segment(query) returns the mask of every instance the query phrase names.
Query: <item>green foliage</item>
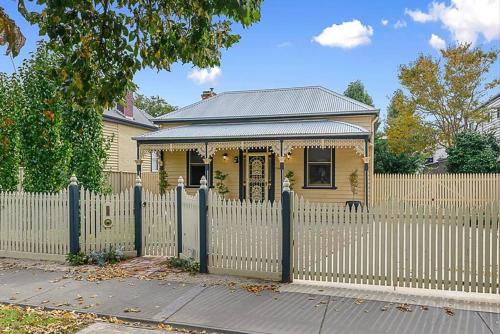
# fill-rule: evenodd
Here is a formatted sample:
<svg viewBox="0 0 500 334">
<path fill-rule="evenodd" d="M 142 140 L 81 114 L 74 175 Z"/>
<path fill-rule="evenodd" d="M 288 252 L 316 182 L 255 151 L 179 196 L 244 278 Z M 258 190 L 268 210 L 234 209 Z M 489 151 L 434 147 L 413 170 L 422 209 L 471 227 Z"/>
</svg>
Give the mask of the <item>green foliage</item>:
<svg viewBox="0 0 500 334">
<path fill-rule="evenodd" d="M 375 173 L 386 174 L 386 173 L 409 174 L 414 174 L 422 169 L 423 167 L 424 160 L 422 156 L 416 153 L 394 153 L 389 147 L 387 139 L 383 138 L 379 135 L 376 135 L 375 140 Z"/>
<path fill-rule="evenodd" d="M 69 179 L 69 165 L 71 157 L 70 145 L 64 140 L 62 128 L 63 124 L 63 116 L 67 107 L 64 101 L 57 93 L 59 87 L 58 82 L 48 79 L 48 73 L 57 59 L 42 46 L 38 48 L 35 56 L 25 61 L 20 70 L 20 74 L 24 95 L 24 106 L 19 118 L 19 126 L 22 150 L 22 159 L 25 168 L 24 187 L 26 191 L 43 192 L 54 192 L 66 187 Z"/>
<path fill-rule="evenodd" d="M 231 27 L 235 22 L 246 28 L 260 19 L 260 10 L 261 0 L 194 0 L 190 1 L 140 0 L 96 0 L 86 1 L 37 1 L 38 6 L 31 6 L 29 12 L 23 1 L 19 2 L 18 10 L 30 23 L 38 25 L 40 35 L 47 38 L 50 49 L 62 55 L 61 68 L 50 73 L 53 78 L 63 77 L 64 81 L 63 89 L 67 94 L 70 101 L 82 106 L 90 103 L 107 107 L 114 104 L 118 98 L 125 96 L 125 91 L 134 90 L 133 77 L 136 72 L 146 67 L 150 67 L 159 70 L 168 70 L 175 62 L 190 63 L 199 67 L 208 67 L 219 65 L 221 56 L 220 49 L 229 47 L 240 40 L 240 35 L 232 33 Z"/>
<path fill-rule="evenodd" d="M 139 94 L 135 94 L 134 102 L 135 106 L 151 115 L 151 116 L 156 117 L 161 116 L 177 109 L 178 108 L 169 104 L 169 103 L 159 96 L 153 96 L 149 97 L 144 95 Z"/>
<path fill-rule="evenodd" d="M 360 80 L 356 80 L 356 81 L 350 83 L 344 93 L 344 95 L 348 97 L 371 106 L 373 106 L 373 101 L 371 97 L 367 92 L 363 84 Z"/>
<path fill-rule="evenodd" d="M 7 75 L 0 73 L 0 164 L 0 191 L 12 191 L 16 190 L 18 182 L 18 174 L 20 158 L 19 147 L 18 115 L 20 111 L 20 101 L 22 98 L 21 87 L 16 77 L 8 77 Z"/>
<path fill-rule="evenodd" d="M 224 183 L 224 180 L 227 178 L 228 174 L 223 172 L 219 170 L 215 170 L 214 173 L 214 178 L 216 181 L 215 188 L 218 194 L 222 196 L 223 197 L 227 194 L 229 193 L 229 189 L 227 187 Z"/>
<path fill-rule="evenodd" d="M 159 182 L 160 194 L 164 194 L 167 192 L 168 188 L 170 185 L 168 181 L 168 174 L 165 170 L 164 168 L 160 168 L 159 173 Z"/>
<path fill-rule="evenodd" d="M 488 117 L 488 111 L 482 105 L 483 98 L 489 94 L 491 88 L 500 83 L 499 79 L 495 79 L 491 82 L 487 82 L 489 70 L 497 59 L 498 51 L 484 51 L 478 47 L 473 48 L 469 43 L 452 46 L 445 50 L 441 50 L 441 56 L 438 60 L 430 56 L 421 55 L 413 62 L 407 65 L 402 65 L 399 70 L 399 79 L 401 83 L 408 92 L 408 100 L 415 104 L 415 108 L 421 115 L 422 119 L 428 120 L 434 127 L 437 132 L 439 143 L 446 147 L 450 147 L 457 133 L 486 121 Z"/>
<path fill-rule="evenodd" d="M 114 264 L 119 262 L 124 259 L 124 254 L 123 247 L 114 248 L 113 246 L 110 246 L 109 249 L 100 251 L 93 251 L 89 256 L 89 263 L 95 264 L 102 267 L 107 264 Z"/>
<path fill-rule="evenodd" d="M 291 170 L 289 170 L 285 175 L 286 178 L 288 178 L 290 185 L 290 190 L 293 190 L 293 187 L 296 181 L 295 179 L 295 175 L 293 171 Z"/>
<path fill-rule="evenodd" d="M 500 143 L 493 134 L 489 133 L 485 134 L 469 130 L 458 133 L 455 138 L 453 145 L 447 149 L 448 156 L 447 161 L 447 170 L 451 173 L 495 173 L 500 172 L 500 165 L 497 160 L 500 156 Z"/>
<path fill-rule="evenodd" d="M 193 258 L 187 259 L 183 259 L 175 257 L 174 257 L 167 259 L 167 266 L 171 268 L 176 268 L 189 273 L 193 275 L 199 272 L 200 268 L 198 262 L 194 261 L 194 259 Z"/>
<path fill-rule="evenodd" d="M 436 143 L 436 135 L 432 125 L 427 122 L 419 112 L 417 112 L 416 103 L 405 96 L 402 90 L 398 89 L 393 94 L 388 110 L 387 127 L 385 131 L 387 136 L 389 146 L 392 152 L 399 154 L 403 153 L 414 154 L 420 154 L 425 155 L 432 152 Z"/>
<path fill-rule="evenodd" d="M 349 182 L 352 194 L 353 194 L 353 201 L 354 199 L 356 194 L 357 194 L 359 186 L 359 178 L 358 171 L 356 168 L 349 176 Z"/>
<path fill-rule="evenodd" d="M 68 253 L 66 256 L 66 261 L 72 266 L 77 266 L 87 264 L 89 263 L 89 258 L 85 253 L 81 252 L 80 252 L 76 254 Z"/>
</svg>

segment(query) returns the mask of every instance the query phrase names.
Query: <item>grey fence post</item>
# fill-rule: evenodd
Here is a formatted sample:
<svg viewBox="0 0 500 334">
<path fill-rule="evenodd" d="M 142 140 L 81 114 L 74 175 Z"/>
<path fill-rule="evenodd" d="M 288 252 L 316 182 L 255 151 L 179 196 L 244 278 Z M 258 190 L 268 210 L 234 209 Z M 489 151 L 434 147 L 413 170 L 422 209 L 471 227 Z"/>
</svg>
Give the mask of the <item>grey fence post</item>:
<svg viewBox="0 0 500 334">
<path fill-rule="evenodd" d="M 183 239 L 182 224 L 182 200 L 184 188 L 184 181 L 182 176 L 179 176 L 178 180 L 178 184 L 176 190 L 176 200 L 177 222 L 177 254 L 179 258 L 181 254 L 183 249 L 183 245 L 182 241 Z"/>
<path fill-rule="evenodd" d="M 69 192 L 69 250 L 71 254 L 76 254 L 80 252 L 79 235 L 79 190 L 78 181 L 75 175 L 73 174 L 70 179 Z"/>
<path fill-rule="evenodd" d="M 199 249 L 200 257 L 200 273 L 208 273 L 208 266 L 207 259 L 208 261 L 207 244 L 207 212 L 208 214 L 207 205 L 208 189 L 207 184 L 207 180 L 204 175 L 200 180 L 199 199 L 199 224 L 200 222 L 199 231 L 199 237 L 200 245 Z"/>
<path fill-rule="evenodd" d="M 141 179 L 138 174 L 136 177 L 136 181 L 134 189 L 134 210 L 135 232 L 135 246 L 137 253 L 138 257 L 142 256 L 143 250 L 142 239 L 143 235 L 142 218 L 142 183 Z"/>
<path fill-rule="evenodd" d="M 291 264 L 292 250 L 292 233 L 291 210 L 291 198 L 290 183 L 288 179 L 289 178 L 285 178 L 283 184 L 283 190 L 281 195 L 282 215 L 282 275 L 281 282 L 285 283 L 289 283 L 293 280 Z"/>
</svg>

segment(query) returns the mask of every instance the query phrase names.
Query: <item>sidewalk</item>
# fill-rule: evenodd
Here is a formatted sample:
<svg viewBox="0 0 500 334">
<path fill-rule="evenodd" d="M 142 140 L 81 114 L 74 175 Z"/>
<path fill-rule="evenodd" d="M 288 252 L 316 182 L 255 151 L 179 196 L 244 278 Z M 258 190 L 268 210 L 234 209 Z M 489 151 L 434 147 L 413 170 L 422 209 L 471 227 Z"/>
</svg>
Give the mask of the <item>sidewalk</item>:
<svg viewBox="0 0 500 334">
<path fill-rule="evenodd" d="M 126 320 L 153 323 L 161 322 L 174 326 L 232 333 L 452 333 L 479 333 L 500 334 L 500 313 L 454 309 L 448 309 L 448 315 L 444 308 L 415 305 L 400 305 L 404 300 L 400 298 L 399 303 L 386 301 L 363 299 L 343 293 L 336 293 L 336 289 L 296 285 L 283 286 L 279 292 L 265 291 L 258 293 L 249 292 L 237 286 L 200 284 L 129 278 L 92 282 L 86 280 L 62 279 L 63 272 L 49 272 L 37 269 L 0 269 L 0 302 L 89 312 L 104 316 L 115 316 Z"/>
</svg>

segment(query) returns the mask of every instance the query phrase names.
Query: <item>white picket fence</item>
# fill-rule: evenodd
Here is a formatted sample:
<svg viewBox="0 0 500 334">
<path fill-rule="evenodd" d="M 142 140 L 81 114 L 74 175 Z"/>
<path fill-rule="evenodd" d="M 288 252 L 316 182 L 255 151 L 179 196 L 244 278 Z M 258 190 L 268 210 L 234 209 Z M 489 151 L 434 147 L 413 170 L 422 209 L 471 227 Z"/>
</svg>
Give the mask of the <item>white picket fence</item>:
<svg viewBox="0 0 500 334">
<path fill-rule="evenodd" d="M 183 188 L 182 197 L 182 256 L 186 258 L 192 258 L 196 261 L 199 261 L 200 257 L 200 253 L 199 214 L 199 196 L 198 191 L 194 196 L 188 195 Z"/>
<path fill-rule="evenodd" d="M 97 194 L 82 188 L 80 192 L 80 246 L 82 251 L 88 254 L 94 251 L 104 251 L 109 250 L 111 246 L 116 250 L 119 246 L 128 254 L 132 255 L 135 248 L 134 201 L 134 189 L 131 188 L 118 194 L 105 195 Z"/>
<path fill-rule="evenodd" d="M 144 205 L 142 209 L 143 235 L 143 254 L 151 256 L 177 256 L 177 250 L 176 245 L 177 231 L 176 208 L 176 192 L 172 190 L 162 195 L 148 191 L 143 191 L 143 201 Z"/>
<path fill-rule="evenodd" d="M 414 204 L 451 205 L 474 206 L 493 202 L 500 199 L 500 174 L 472 174 L 421 174 L 417 175 L 395 174 L 375 174 L 373 178 L 372 205 L 378 205 L 378 204 L 396 200 Z"/>
<path fill-rule="evenodd" d="M 281 210 L 280 203 L 267 201 L 261 202 L 253 202 L 245 200 L 226 200 L 216 194 L 216 192 L 210 191 L 208 197 L 208 268 L 210 273 L 229 274 L 270 279 L 280 279 L 281 269 L 282 233 Z"/>
<path fill-rule="evenodd" d="M 69 250 L 69 223 L 68 192 L 64 190 L 58 193 L 35 193 L 13 192 L 0 192 L 0 256 L 41 260 L 55 260 L 60 261 L 64 259 Z"/>
<path fill-rule="evenodd" d="M 351 211 L 341 206 L 311 203 L 294 195 L 293 218 L 294 254 L 293 258 L 294 278 L 298 279 L 363 284 L 491 293 L 500 293 L 499 269 L 500 249 L 499 234 L 500 206 L 499 202 L 479 208 L 465 208 L 461 206 L 422 206 L 385 204 Z"/>
</svg>

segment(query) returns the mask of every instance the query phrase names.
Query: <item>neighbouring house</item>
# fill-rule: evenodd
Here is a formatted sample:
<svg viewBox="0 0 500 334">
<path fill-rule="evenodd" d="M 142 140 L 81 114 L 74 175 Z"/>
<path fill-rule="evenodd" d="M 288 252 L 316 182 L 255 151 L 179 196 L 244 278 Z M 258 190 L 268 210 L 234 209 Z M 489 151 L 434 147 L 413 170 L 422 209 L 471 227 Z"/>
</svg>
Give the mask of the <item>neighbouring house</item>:
<svg viewBox="0 0 500 334">
<path fill-rule="evenodd" d="M 133 105 L 133 93 L 127 94 L 125 105 L 117 105 L 115 108 L 105 111 L 103 115 L 103 131 L 106 138 L 110 141 L 109 146 L 106 170 L 111 171 L 132 172 L 136 172 L 136 163 L 137 149 L 136 144 L 132 137 L 138 136 L 159 129 L 151 120 L 153 117 Z M 145 170 L 154 172 L 158 170 L 159 163 L 155 152 L 144 158 L 143 165 Z"/>
<path fill-rule="evenodd" d="M 480 125 L 478 130 L 482 132 L 493 132 L 496 138 L 500 140 L 500 92 L 491 98 L 483 105 L 489 112 L 489 118 L 488 122 Z"/>
<path fill-rule="evenodd" d="M 279 199 L 284 177 L 291 176 L 293 190 L 307 199 L 316 201 L 344 203 L 353 199 L 349 177 L 356 170 L 358 175 L 358 186 L 354 199 L 365 203 L 369 200 L 370 184 L 373 174 L 373 155 L 374 125 L 378 118 L 379 110 L 322 87 L 301 87 L 294 88 L 230 91 L 216 94 L 212 91 L 203 91 L 202 100 L 154 119 L 160 130 L 136 136 L 138 156 L 138 172 L 148 168 L 143 160 L 156 151 L 160 157 L 160 165 L 168 174 L 170 184 L 175 185 L 179 176 L 184 177 L 186 189 L 193 191 L 199 187 L 201 176 L 206 175 L 210 186 L 218 184 L 214 177 L 218 171 L 228 175 L 223 182 L 229 191 L 224 197 L 235 199 L 247 199 L 255 201 Z"/>
</svg>

